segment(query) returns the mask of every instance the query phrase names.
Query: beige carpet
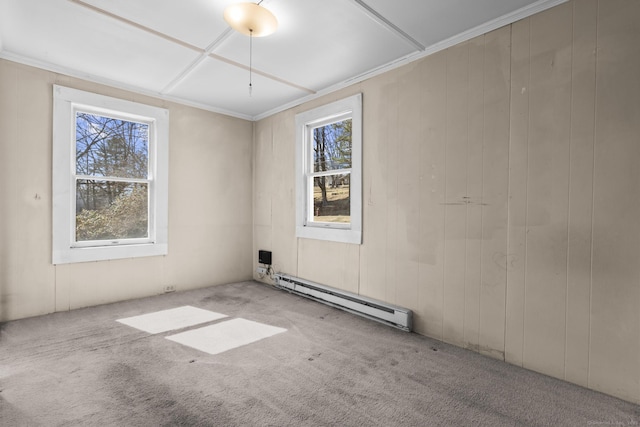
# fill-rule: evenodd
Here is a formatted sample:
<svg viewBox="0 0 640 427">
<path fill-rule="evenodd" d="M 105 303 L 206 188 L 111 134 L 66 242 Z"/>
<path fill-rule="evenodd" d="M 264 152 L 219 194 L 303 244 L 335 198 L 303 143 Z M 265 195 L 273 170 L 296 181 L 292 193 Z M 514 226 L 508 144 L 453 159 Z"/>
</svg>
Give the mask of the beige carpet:
<svg viewBox="0 0 640 427">
<path fill-rule="evenodd" d="M 253 282 L 244 282 L 14 321 L 0 325 L 0 426 L 440 426 L 543 426 L 640 425 L 640 407 L 632 404 L 494 360 L 411 333 L 407 333 Z M 279 333 L 213 355 L 165 337 L 235 320 L 242 319 L 277 328 Z M 116 321 L 185 305 L 229 316 L 163 332 L 149 333 Z M 202 339 L 224 340 L 224 335 L 207 334 Z"/>
</svg>

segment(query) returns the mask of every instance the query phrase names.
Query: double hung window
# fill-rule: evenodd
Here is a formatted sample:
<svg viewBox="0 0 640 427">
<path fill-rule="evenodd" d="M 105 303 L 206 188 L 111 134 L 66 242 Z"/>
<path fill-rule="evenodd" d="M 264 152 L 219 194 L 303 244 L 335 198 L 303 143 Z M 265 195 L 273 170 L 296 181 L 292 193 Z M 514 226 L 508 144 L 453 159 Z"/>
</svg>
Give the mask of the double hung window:
<svg viewBox="0 0 640 427">
<path fill-rule="evenodd" d="M 354 96 L 296 115 L 297 177 L 296 195 L 297 203 L 297 236 L 301 237 L 361 244 L 361 138 L 361 94 Z"/>
<path fill-rule="evenodd" d="M 63 87 L 54 86 L 54 163 L 53 264 L 63 263 L 167 254 L 167 180 L 168 112 L 163 109 Z"/>
</svg>

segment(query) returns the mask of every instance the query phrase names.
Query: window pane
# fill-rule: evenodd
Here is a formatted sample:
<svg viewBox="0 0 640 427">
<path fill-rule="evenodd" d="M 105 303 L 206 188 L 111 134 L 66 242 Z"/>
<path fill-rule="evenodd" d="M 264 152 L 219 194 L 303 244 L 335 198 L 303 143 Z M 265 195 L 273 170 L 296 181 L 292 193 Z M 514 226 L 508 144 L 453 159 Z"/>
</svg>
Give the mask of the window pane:
<svg viewBox="0 0 640 427">
<path fill-rule="evenodd" d="M 76 184 L 76 241 L 105 240 L 115 240 L 148 237 L 148 184 L 92 180 L 78 180 Z"/>
<path fill-rule="evenodd" d="M 147 178 L 148 172 L 148 148 L 149 124 L 138 123 L 81 112 L 76 112 L 76 174 L 102 177 Z"/>
<path fill-rule="evenodd" d="M 313 221 L 326 222 L 350 223 L 350 174 L 339 174 L 319 177 L 315 177 L 313 190 L 314 198 L 314 204 Z"/>
<path fill-rule="evenodd" d="M 352 122 L 351 118 L 341 121 L 313 129 L 313 152 L 314 172 L 326 171 L 340 169 L 352 168 L 352 141 L 351 136 Z"/>
</svg>

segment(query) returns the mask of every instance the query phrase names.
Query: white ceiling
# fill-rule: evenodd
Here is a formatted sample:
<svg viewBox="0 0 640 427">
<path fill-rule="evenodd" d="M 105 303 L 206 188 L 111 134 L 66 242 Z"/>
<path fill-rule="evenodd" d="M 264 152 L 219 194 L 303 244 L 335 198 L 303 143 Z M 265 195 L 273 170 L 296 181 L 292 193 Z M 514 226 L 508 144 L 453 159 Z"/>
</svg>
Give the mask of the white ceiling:
<svg viewBox="0 0 640 427">
<path fill-rule="evenodd" d="M 274 35 L 253 39 L 253 92 L 249 96 L 249 38 L 231 30 L 223 20 L 223 11 L 233 0 L 0 0 L 0 57 L 54 71 L 247 119 L 259 119 L 312 98 L 374 75 L 561 3 L 567 0 L 264 0 L 261 4 L 277 17 L 280 26 Z"/>
</svg>

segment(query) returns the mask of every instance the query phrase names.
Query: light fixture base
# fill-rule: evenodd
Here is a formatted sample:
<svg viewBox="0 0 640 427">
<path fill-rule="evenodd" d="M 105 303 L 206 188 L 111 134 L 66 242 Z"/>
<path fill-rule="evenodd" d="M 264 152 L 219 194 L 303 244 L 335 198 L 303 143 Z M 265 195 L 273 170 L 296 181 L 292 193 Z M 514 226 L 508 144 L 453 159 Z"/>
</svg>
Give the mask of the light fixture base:
<svg viewBox="0 0 640 427">
<path fill-rule="evenodd" d="M 258 4 L 248 2 L 233 4 L 227 7 L 224 12 L 224 19 L 233 29 L 245 35 L 255 37 L 263 37 L 272 34 L 276 31 L 278 24 L 277 20 L 271 12 Z"/>
</svg>

